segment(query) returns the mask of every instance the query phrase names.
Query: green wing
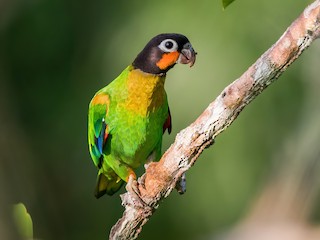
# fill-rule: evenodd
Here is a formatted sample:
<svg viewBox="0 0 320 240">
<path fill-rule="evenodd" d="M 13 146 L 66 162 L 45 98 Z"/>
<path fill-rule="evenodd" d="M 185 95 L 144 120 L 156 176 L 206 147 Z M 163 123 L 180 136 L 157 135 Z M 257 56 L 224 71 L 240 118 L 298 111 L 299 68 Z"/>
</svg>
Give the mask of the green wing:
<svg viewBox="0 0 320 240">
<path fill-rule="evenodd" d="M 97 93 L 91 101 L 89 106 L 88 121 L 88 134 L 89 150 L 94 163 L 98 168 L 101 168 L 102 160 L 103 162 L 102 155 L 104 146 L 108 137 L 108 126 L 105 120 L 106 116 L 108 112 L 110 102 L 109 97 L 106 93 L 101 92 Z"/>
<path fill-rule="evenodd" d="M 105 120 L 109 110 L 110 104 L 109 95 L 103 91 L 99 91 L 94 97 L 91 101 L 89 106 L 88 121 L 88 133 L 89 151 L 94 163 L 99 169 L 95 191 L 96 198 L 99 198 L 105 194 L 112 195 L 117 192 L 124 182 L 117 175 L 110 166 L 103 162 L 103 154 L 106 142 L 109 136 L 108 125 Z M 104 167 L 102 168 L 103 163 Z"/>
</svg>

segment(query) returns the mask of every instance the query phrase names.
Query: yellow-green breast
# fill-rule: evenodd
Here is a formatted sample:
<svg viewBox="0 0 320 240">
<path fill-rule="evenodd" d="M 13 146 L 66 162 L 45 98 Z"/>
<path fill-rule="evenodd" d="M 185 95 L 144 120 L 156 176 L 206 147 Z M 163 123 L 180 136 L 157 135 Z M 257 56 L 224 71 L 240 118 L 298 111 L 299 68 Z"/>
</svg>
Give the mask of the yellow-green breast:
<svg viewBox="0 0 320 240">
<path fill-rule="evenodd" d="M 122 96 L 116 95 L 118 96 L 110 96 L 111 102 L 111 107 L 106 120 L 109 122 L 112 138 L 110 146 L 111 153 L 120 157 L 122 161 L 131 166 L 136 167 L 145 161 L 150 153 L 158 146 L 161 145 L 163 130 L 163 126 L 168 116 L 168 106 L 166 93 L 164 87 L 165 75 L 154 75 L 145 73 L 129 66 L 126 78 L 122 83 Z M 118 85 L 116 89 L 120 89 Z"/>
</svg>

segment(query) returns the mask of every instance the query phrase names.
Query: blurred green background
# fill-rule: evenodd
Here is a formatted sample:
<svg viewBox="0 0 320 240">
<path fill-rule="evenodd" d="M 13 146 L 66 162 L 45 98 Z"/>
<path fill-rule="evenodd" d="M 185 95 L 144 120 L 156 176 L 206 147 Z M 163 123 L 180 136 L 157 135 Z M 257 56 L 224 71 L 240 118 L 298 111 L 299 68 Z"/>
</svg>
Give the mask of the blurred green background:
<svg viewBox="0 0 320 240">
<path fill-rule="evenodd" d="M 149 40 L 158 33 L 167 32 L 183 33 L 187 36 L 198 53 L 197 61 L 194 67 L 178 66 L 168 74 L 166 84 L 173 121 L 173 133 L 164 136 L 164 150 L 168 148 L 179 131 L 189 125 L 226 86 L 241 75 L 256 59 L 276 41 L 310 1 L 238 0 L 224 11 L 219 0 L 135 1 L 85 0 L 1 0 L 0 5 L 0 192 L 0 239 L 17 239 L 15 230 L 10 221 L 10 205 L 19 202 L 24 203 L 33 219 L 34 237 L 38 239 L 106 239 L 112 226 L 122 214 L 123 210 L 119 196 L 107 197 L 97 200 L 92 196 L 96 178 L 96 170 L 88 153 L 87 140 L 87 112 L 88 104 L 94 93 L 113 79 L 130 63 Z M 224 231 L 239 222 L 246 214 L 253 200 L 276 165 L 273 157 L 282 147 L 281 143 L 297 128 L 310 90 L 306 79 L 320 74 L 316 59 L 320 54 L 320 46 L 318 41 L 282 75 L 280 81 L 274 84 L 245 110 L 230 128 L 216 139 L 216 144 L 204 152 L 196 164 L 187 174 L 187 193 L 182 196 L 174 192 L 164 201 L 141 233 L 140 239 L 207 239 Z"/>
</svg>

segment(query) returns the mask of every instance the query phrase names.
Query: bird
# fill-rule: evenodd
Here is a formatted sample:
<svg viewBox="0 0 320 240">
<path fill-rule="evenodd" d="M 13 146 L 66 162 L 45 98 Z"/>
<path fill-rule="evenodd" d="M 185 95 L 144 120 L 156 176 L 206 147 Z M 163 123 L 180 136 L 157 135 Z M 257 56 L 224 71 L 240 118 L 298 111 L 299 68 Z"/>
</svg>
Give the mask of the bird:
<svg viewBox="0 0 320 240">
<path fill-rule="evenodd" d="M 129 66 L 124 69 L 115 79 L 96 93 L 90 102 L 88 113 L 88 139 L 89 151 L 94 164 L 98 170 L 96 187 L 94 191 L 95 198 L 99 198 L 105 194 L 112 195 L 118 191 L 125 182 L 129 185 L 136 179 L 135 169 L 148 162 L 161 160 L 162 137 L 165 131 L 171 134 L 172 121 L 166 92 L 164 86 L 167 72 L 178 63 L 193 66 L 196 59 L 196 53 L 187 37 L 177 33 L 162 33 L 152 38 Z"/>
</svg>

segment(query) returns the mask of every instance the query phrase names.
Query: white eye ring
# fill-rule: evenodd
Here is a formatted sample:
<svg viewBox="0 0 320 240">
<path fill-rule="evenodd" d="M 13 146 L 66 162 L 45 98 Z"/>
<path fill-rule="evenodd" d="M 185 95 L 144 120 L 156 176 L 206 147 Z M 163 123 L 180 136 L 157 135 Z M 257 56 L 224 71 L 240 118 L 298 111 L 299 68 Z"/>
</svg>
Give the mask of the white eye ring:
<svg viewBox="0 0 320 240">
<path fill-rule="evenodd" d="M 162 41 L 158 46 L 162 51 L 167 52 L 172 52 L 177 51 L 178 47 L 178 46 L 177 42 L 172 39 L 166 39 Z"/>
</svg>

